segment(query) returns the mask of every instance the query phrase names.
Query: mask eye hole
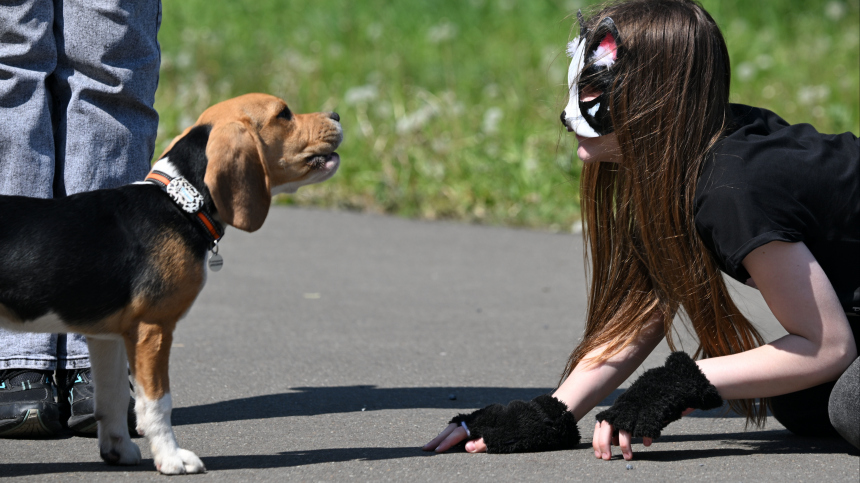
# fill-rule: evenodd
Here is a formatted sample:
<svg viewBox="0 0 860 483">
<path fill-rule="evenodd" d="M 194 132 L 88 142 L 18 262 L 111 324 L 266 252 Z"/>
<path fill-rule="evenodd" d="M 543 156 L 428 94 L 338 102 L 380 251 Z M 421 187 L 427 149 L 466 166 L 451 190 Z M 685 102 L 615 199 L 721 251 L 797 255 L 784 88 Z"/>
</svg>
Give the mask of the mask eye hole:
<svg viewBox="0 0 860 483">
<path fill-rule="evenodd" d="M 291 120 L 293 116 L 289 108 L 288 107 L 284 107 L 284 109 L 278 113 L 277 117 L 283 119 L 287 120 Z"/>
<path fill-rule="evenodd" d="M 601 91 L 590 85 L 581 86 L 580 93 L 580 102 L 589 102 L 599 97 L 602 93 Z"/>
</svg>

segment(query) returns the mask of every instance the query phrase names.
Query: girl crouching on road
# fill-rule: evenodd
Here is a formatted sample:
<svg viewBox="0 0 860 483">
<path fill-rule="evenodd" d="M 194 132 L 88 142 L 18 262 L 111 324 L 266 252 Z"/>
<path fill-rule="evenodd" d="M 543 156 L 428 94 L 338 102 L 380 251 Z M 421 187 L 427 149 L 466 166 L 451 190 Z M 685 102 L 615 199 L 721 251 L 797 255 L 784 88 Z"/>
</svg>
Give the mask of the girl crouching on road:
<svg viewBox="0 0 860 483">
<path fill-rule="evenodd" d="M 769 407 L 774 417 L 794 434 L 814 436 L 838 434 L 860 448 L 860 359 L 860 141 L 854 134 L 824 135 L 808 124 L 790 125 L 769 110 L 729 103 L 730 67 L 724 39 L 712 17 L 695 2 L 687 0 L 634 0 L 609 6 L 586 20 L 579 15 L 581 34 L 570 43 L 569 101 L 561 122 L 578 137 L 578 156 L 585 162 L 581 184 L 584 230 L 591 271 L 586 328 L 582 341 L 570 356 L 559 387 L 553 394 L 459 415 L 423 449 L 441 452 L 465 440 L 467 452 L 539 451 L 577 447 L 580 437 L 576 423 L 631 375 L 665 336 L 674 351 L 670 331 L 675 315 L 681 310 L 698 336 L 699 348 L 692 356 L 675 351 L 663 366 L 647 371 L 608 409 L 598 414 L 592 439 L 595 457 L 610 460 L 612 444 L 618 444 L 625 459 L 632 459 L 631 438 L 642 437 L 646 447 L 668 424 L 694 409 L 719 408 L 724 400 L 754 423 L 763 424 Z M 719 271 L 759 290 L 788 335 L 767 344 L 734 304 Z"/>
</svg>

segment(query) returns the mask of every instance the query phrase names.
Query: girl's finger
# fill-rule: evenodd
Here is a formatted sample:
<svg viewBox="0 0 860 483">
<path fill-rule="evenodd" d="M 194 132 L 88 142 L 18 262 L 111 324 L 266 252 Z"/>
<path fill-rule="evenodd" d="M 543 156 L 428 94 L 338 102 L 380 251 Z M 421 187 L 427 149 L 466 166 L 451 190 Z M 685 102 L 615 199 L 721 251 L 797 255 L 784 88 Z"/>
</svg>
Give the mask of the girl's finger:
<svg viewBox="0 0 860 483">
<path fill-rule="evenodd" d="M 474 453 L 479 453 L 487 451 L 487 447 L 482 437 L 479 439 L 470 441 L 466 443 L 465 448 L 467 452 Z"/>
<path fill-rule="evenodd" d="M 600 426 L 598 438 L 598 446 L 601 454 L 600 457 L 604 460 L 610 460 L 612 455 L 611 448 L 611 442 L 613 430 L 613 426 L 604 420 Z"/>
<path fill-rule="evenodd" d="M 435 449 L 436 453 L 444 452 L 468 437 L 464 428 L 457 426 Z"/>
<path fill-rule="evenodd" d="M 599 438 L 600 422 L 597 422 L 594 431 L 592 441 L 594 452 L 596 458 L 601 458 L 601 453 L 598 444 Z"/>
<path fill-rule="evenodd" d="M 458 427 L 455 423 L 451 423 L 436 437 L 421 448 L 425 451 L 431 451 L 435 449 L 439 444 L 442 441 L 452 432 Z"/>
<path fill-rule="evenodd" d="M 631 436 L 629 432 L 622 430 L 619 433 L 619 444 L 622 454 L 623 458 L 628 461 L 632 459 L 633 454 L 631 444 Z"/>
</svg>

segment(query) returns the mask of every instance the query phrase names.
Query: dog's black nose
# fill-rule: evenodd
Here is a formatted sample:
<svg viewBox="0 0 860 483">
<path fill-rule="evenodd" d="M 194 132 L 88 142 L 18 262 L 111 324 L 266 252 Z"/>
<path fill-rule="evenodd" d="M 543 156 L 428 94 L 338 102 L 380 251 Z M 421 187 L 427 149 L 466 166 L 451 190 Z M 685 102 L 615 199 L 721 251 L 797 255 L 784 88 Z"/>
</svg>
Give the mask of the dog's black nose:
<svg viewBox="0 0 860 483">
<path fill-rule="evenodd" d="M 566 111 L 562 111 L 561 115 L 560 116 L 561 123 L 566 126 Z"/>
<path fill-rule="evenodd" d="M 334 112 L 331 112 L 330 114 L 330 118 L 338 122 L 340 121 L 340 117 L 338 113 Z"/>
</svg>

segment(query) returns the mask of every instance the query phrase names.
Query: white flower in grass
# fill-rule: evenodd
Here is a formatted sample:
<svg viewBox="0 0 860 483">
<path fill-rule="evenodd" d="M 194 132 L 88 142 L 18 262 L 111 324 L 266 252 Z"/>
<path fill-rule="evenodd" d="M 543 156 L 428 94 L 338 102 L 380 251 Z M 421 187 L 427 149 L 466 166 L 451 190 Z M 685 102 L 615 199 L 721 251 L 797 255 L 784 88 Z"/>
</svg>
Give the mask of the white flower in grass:
<svg viewBox="0 0 860 483">
<path fill-rule="evenodd" d="M 736 74 L 739 80 L 744 81 L 750 80 L 754 76 L 756 72 L 756 66 L 749 62 L 743 62 L 737 66 L 736 70 Z"/>
<path fill-rule="evenodd" d="M 803 86 L 798 89 L 797 98 L 799 104 L 804 105 L 808 105 L 819 104 L 827 99 L 830 93 L 828 86 L 824 85 L 815 85 L 811 86 Z"/>
<path fill-rule="evenodd" d="M 353 105 L 367 103 L 376 100 L 378 97 L 378 89 L 376 85 L 368 84 L 369 85 L 358 86 L 350 88 L 344 93 L 344 103 L 347 105 Z"/>
<path fill-rule="evenodd" d="M 831 1 L 826 4 L 825 9 L 825 14 L 829 19 L 833 21 L 837 21 L 841 19 L 847 12 L 847 8 L 844 2 L 838 1 Z"/>
<path fill-rule="evenodd" d="M 405 115 L 399 119 L 396 124 L 396 129 L 399 134 L 403 134 L 418 130 L 425 126 L 434 116 L 438 114 L 438 110 L 435 106 L 428 104 L 411 113 Z"/>
<path fill-rule="evenodd" d="M 446 20 L 444 20 L 440 23 L 430 27 L 427 34 L 427 38 L 430 43 L 435 44 L 454 39 L 457 35 L 457 26 Z"/>
<path fill-rule="evenodd" d="M 485 111 L 482 124 L 482 131 L 486 134 L 496 134 L 499 130 L 498 126 L 504 115 L 502 109 L 498 107 L 491 107 Z"/>
<path fill-rule="evenodd" d="M 367 27 L 366 32 L 367 37 L 371 40 L 377 40 L 381 38 L 383 33 L 383 27 L 381 23 L 372 23 Z"/>
</svg>

